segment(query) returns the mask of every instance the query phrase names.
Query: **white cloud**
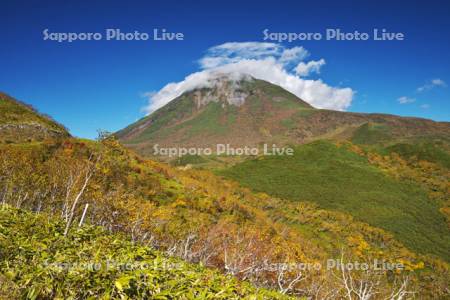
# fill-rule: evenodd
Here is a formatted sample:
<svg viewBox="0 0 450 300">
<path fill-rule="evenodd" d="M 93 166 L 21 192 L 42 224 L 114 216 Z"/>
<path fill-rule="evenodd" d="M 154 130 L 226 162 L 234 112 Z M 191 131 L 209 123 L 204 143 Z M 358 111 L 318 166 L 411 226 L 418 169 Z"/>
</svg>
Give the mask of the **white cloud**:
<svg viewBox="0 0 450 300">
<path fill-rule="evenodd" d="M 295 69 L 296 74 L 300 76 L 307 76 L 311 74 L 309 73 L 320 73 L 320 69 L 324 64 L 325 66 L 325 60 L 323 59 L 318 60 L 320 61 L 315 61 L 313 60 L 306 63 L 302 62 L 299 63 Z"/>
<path fill-rule="evenodd" d="M 423 104 L 420 106 L 422 109 L 426 109 L 430 108 L 430 105 L 429 104 Z"/>
<path fill-rule="evenodd" d="M 437 78 L 435 79 L 433 79 L 429 82 L 418 88 L 417 87 L 417 92 L 422 92 L 433 89 L 433 88 L 438 87 L 445 87 L 447 86 L 446 82 L 441 79 Z"/>
<path fill-rule="evenodd" d="M 260 57 L 268 55 L 275 55 L 284 49 L 280 44 L 271 43 L 253 42 L 230 42 L 209 48 L 208 51 L 209 55 L 219 55 L 223 56 L 230 55 L 234 55 L 244 57 Z"/>
<path fill-rule="evenodd" d="M 289 68 L 297 65 L 309 55 L 308 51 L 302 47 L 285 48 L 279 44 L 271 43 L 249 42 L 241 43 L 233 42 L 215 46 L 209 49 L 204 57 L 199 60 L 200 71 L 190 74 L 183 81 L 170 83 L 157 92 L 148 94 L 149 102 L 144 111 L 150 113 L 166 104 L 183 93 L 197 88 L 212 87 L 217 77 L 225 74 L 239 80 L 248 75 L 255 78 L 264 80 L 280 86 L 294 94 L 305 101 L 318 108 L 341 110 L 347 109 L 350 105 L 355 92 L 350 88 L 331 87 L 321 80 L 309 80 L 302 78 Z M 321 65 L 325 64 L 325 60 L 307 62 L 309 72 L 318 72 Z"/>
<path fill-rule="evenodd" d="M 310 55 L 308 51 L 302 47 L 292 47 L 294 48 L 290 48 L 284 49 L 279 60 L 280 60 L 281 63 L 287 64 L 292 63 L 296 63 L 306 58 Z"/>
<path fill-rule="evenodd" d="M 444 87 L 446 86 L 446 84 L 443 80 L 438 78 L 439 79 L 434 79 L 430 82 L 435 86 L 439 86 Z"/>
<path fill-rule="evenodd" d="M 407 104 L 412 103 L 416 101 L 416 99 L 405 96 L 401 96 L 403 97 L 400 97 L 396 100 L 401 104 Z"/>
<path fill-rule="evenodd" d="M 206 56 L 199 60 L 200 67 L 203 69 L 211 69 L 225 64 L 234 63 L 246 59 L 261 59 L 266 57 L 282 55 L 284 50 L 279 44 L 270 43 L 248 42 L 239 43 L 235 42 L 230 42 L 209 48 Z"/>
<path fill-rule="evenodd" d="M 211 73 L 203 71 L 191 74 L 182 81 L 169 83 L 157 92 L 151 92 L 146 94 L 149 98 L 149 102 L 148 106 L 144 109 L 148 114 L 163 106 L 183 93 L 197 88 L 210 87 L 212 86 L 211 77 Z"/>
</svg>

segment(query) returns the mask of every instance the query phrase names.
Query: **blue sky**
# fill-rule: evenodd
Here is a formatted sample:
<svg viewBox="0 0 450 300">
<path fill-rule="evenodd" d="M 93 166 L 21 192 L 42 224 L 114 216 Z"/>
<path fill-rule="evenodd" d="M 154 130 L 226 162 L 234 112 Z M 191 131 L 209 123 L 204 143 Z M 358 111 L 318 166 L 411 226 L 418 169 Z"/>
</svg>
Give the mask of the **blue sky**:
<svg viewBox="0 0 450 300">
<path fill-rule="evenodd" d="M 320 74 L 310 74 L 312 80 L 322 79 L 325 84 L 337 88 L 349 87 L 355 92 L 348 111 L 363 112 L 378 112 L 422 117 L 445 121 L 450 119 L 450 49 L 450 1 L 411 1 L 403 3 L 388 1 L 330 1 L 301 2 L 229 1 L 218 3 L 197 1 L 193 3 L 177 1 L 125 1 L 19 1 L 3 1 L 0 11 L 0 67 L 0 90 L 31 104 L 40 111 L 49 114 L 69 128 L 74 135 L 94 139 L 97 128 L 112 131 L 120 129 L 142 117 L 149 100 L 142 95 L 149 92 L 157 92 L 168 83 L 181 81 L 190 74 L 200 70 L 198 60 L 207 55 L 211 47 L 231 42 L 263 42 L 263 30 L 267 28 L 272 32 L 323 32 L 328 28 L 339 28 L 345 32 L 371 32 L 375 28 L 405 33 L 405 41 L 304 41 L 279 44 L 284 49 L 302 47 L 310 53 L 307 61 L 324 59 L 326 63 L 320 70 Z M 61 43 L 43 40 L 43 31 L 46 27 L 51 32 L 103 32 L 107 28 L 120 28 L 123 32 L 131 31 L 152 32 L 154 28 L 184 33 L 184 41 L 80 41 Z"/>
</svg>

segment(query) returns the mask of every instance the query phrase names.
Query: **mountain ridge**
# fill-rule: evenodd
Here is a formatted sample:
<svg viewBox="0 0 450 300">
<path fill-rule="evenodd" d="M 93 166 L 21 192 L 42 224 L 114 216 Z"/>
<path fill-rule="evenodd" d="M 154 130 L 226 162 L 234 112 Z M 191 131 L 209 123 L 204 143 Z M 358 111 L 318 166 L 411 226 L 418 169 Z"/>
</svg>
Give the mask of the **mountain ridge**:
<svg viewBox="0 0 450 300">
<path fill-rule="evenodd" d="M 303 144 L 318 139 L 356 140 L 363 141 L 362 135 L 373 142 L 388 142 L 394 140 L 405 140 L 424 137 L 450 140 L 450 123 L 415 117 L 403 117 L 389 114 L 344 112 L 315 108 L 293 94 L 278 86 L 262 80 L 253 79 L 240 81 L 237 88 L 228 88 L 234 84 L 223 84 L 216 88 L 204 88 L 185 92 L 151 114 L 115 133 L 121 142 L 143 154 L 150 154 L 151 145 L 157 144 L 166 146 L 191 147 L 196 146 L 209 147 L 219 144 L 229 144 L 233 146 L 259 146 L 264 143 L 274 143 L 278 145 Z"/>
</svg>

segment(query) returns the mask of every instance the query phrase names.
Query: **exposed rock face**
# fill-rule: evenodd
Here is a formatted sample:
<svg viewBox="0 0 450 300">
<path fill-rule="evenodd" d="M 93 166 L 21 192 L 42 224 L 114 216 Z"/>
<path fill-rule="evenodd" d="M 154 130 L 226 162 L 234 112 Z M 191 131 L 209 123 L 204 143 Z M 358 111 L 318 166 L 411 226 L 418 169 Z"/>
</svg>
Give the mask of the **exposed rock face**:
<svg viewBox="0 0 450 300">
<path fill-rule="evenodd" d="M 50 138 L 66 137 L 68 136 L 67 132 L 46 127 L 42 125 L 37 123 L 32 123 L 28 124 L 22 123 L 24 124 L 0 124 L 0 141 L 11 142 L 25 142 L 35 140 L 42 140 Z"/>
<path fill-rule="evenodd" d="M 220 77 L 214 80 L 212 88 L 197 90 L 193 91 L 193 97 L 196 104 L 197 108 L 204 106 L 211 102 L 225 102 L 231 105 L 240 106 L 244 104 L 246 99 L 250 94 L 242 90 L 241 85 L 242 81 L 229 80 L 227 77 Z M 250 82 L 254 79 L 248 78 L 247 81 Z"/>
</svg>

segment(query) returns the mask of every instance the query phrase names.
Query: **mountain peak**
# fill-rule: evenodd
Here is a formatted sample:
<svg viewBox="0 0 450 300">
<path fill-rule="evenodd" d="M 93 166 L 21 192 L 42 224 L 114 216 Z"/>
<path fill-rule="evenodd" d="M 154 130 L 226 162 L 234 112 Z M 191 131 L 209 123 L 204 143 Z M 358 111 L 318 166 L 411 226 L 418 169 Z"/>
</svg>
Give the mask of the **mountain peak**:
<svg viewBox="0 0 450 300">
<path fill-rule="evenodd" d="M 247 146 L 252 147 L 268 144 L 282 145 L 303 143 L 321 138 L 379 142 L 423 136 L 450 136 L 450 129 L 448 125 L 431 121 L 378 114 L 365 114 L 316 109 L 290 92 L 269 82 L 242 75 L 217 74 L 216 76 L 209 76 L 207 81 L 186 92 L 137 122 L 116 133 L 117 137 L 125 144 L 144 154 L 152 154 L 153 145 L 158 144 L 162 147 L 206 147 L 213 148 L 219 144 L 227 144 L 237 147 Z"/>
<path fill-rule="evenodd" d="M 246 99 L 252 92 L 245 88 L 246 84 L 251 84 L 255 79 L 249 76 L 235 77 L 231 76 L 228 74 L 219 74 L 215 77 L 213 77 L 208 80 L 209 82 L 206 88 L 202 88 L 191 91 L 192 95 L 198 109 L 199 108 L 211 102 L 221 102 L 223 106 L 226 104 L 240 106 L 244 104 Z"/>
<path fill-rule="evenodd" d="M 283 126 L 279 126 L 281 119 L 288 118 L 294 114 L 300 116 L 303 112 L 316 110 L 296 96 L 277 85 L 242 74 L 217 74 L 213 76 L 208 76 L 208 80 L 197 87 L 182 94 L 148 116 L 116 133 L 117 137 L 123 141 L 138 144 L 142 143 L 146 144 L 156 142 L 163 144 L 177 144 L 182 140 L 189 144 L 196 145 L 200 139 L 204 144 L 206 136 L 210 141 L 220 143 L 225 142 L 243 144 L 249 143 L 253 145 L 259 143 L 265 137 L 275 135 L 284 130 Z M 165 135 L 164 141 L 159 139 Z"/>
<path fill-rule="evenodd" d="M 259 99 L 265 96 L 271 100 L 278 102 L 286 98 L 295 99 L 295 103 L 304 107 L 313 108 L 309 104 L 289 92 L 278 86 L 269 82 L 255 78 L 250 75 L 243 73 L 216 73 L 210 75 L 200 84 L 195 88 L 183 93 L 178 97 L 192 97 L 198 109 L 212 102 L 221 104 L 221 106 L 232 105 L 238 107 L 242 106 L 250 96 L 257 96 Z"/>
</svg>

